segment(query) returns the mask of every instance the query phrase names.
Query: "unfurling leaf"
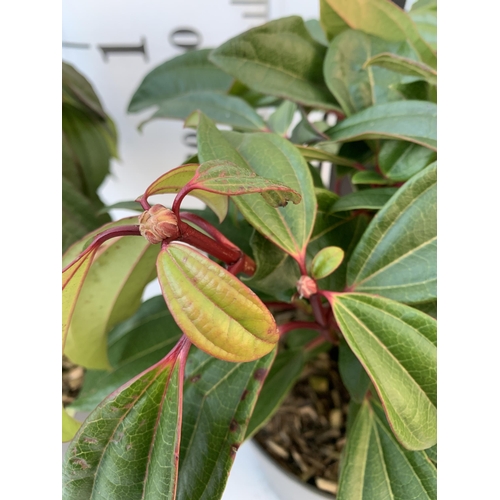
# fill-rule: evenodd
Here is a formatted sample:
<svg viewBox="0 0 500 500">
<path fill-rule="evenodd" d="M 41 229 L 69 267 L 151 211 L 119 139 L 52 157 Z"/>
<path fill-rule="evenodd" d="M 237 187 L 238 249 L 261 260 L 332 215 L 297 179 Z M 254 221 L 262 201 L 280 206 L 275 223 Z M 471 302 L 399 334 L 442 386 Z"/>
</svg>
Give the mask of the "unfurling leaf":
<svg viewBox="0 0 500 500">
<path fill-rule="evenodd" d="M 203 190 L 213 193 L 234 196 L 253 193 L 260 193 L 269 204 L 274 207 L 285 207 L 289 200 L 296 204 L 301 201 L 301 195 L 296 191 L 290 188 L 279 181 L 262 177 L 258 175 L 249 168 L 243 165 L 237 165 L 231 162 L 222 160 L 212 160 L 203 163 L 199 166 L 194 176 L 188 184 L 194 189 Z"/>
<path fill-rule="evenodd" d="M 198 164 L 186 164 L 171 170 L 161 176 L 150 185 L 146 190 L 143 196 L 146 200 L 149 196 L 169 193 L 178 193 L 193 177 L 198 168 Z M 219 219 L 219 223 L 223 221 L 227 214 L 228 208 L 228 197 L 224 195 L 198 190 L 192 190 L 189 194 L 199 199 L 212 209 Z"/>
<path fill-rule="evenodd" d="M 218 358 L 234 362 L 255 360 L 271 352 L 278 340 L 279 336 L 273 316 L 256 295 L 233 275 L 197 251 L 181 243 L 172 242 L 160 252 L 157 262 L 158 277 L 165 299 L 174 319 L 185 334 L 197 347 Z"/>
<path fill-rule="evenodd" d="M 436 320 L 413 308 L 385 298 L 362 294 L 334 294 L 330 292 L 323 292 L 332 306 L 337 321 L 346 341 L 370 377 L 384 406 L 387 417 L 397 438 L 407 449 L 422 450 L 436 444 L 437 390 L 437 356 L 436 341 L 437 335 Z"/>
<path fill-rule="evenodd" d="M 167 357 L 107 397 L 86 419 L 66 453 L 63 470 L 64 483 L 63 498 L 67 500 L 96 498 L 95 493 L 108 500 L 122 500 L 126 498 L 161 498 L 167 500 L 175 500 L 181 428 L 183 374 L 189 343 L 185 337 Z M 118 482 L 111 479 L 120 477 Z"/>
</svg>

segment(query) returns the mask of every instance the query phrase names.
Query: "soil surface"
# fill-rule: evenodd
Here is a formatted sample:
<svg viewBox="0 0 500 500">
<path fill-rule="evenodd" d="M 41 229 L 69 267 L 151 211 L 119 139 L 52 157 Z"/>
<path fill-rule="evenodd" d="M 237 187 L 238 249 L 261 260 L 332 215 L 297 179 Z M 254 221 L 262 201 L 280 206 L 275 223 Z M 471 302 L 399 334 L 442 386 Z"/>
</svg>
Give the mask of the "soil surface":
<svg viewBox="0 0 500 500">
<path fill-rule="evenodd" d="M 307 365 L 298 381 L 275 415 L 255 436 L 258 443 L 269 453 L 272 458 L 288 471 L 302 480 L 326 492 L 335 494 L 338 486 L 339 460 L 345 444 L 346 421 L 349 401 L 349 395 L 341 381 L 338 369 L 338 349 L 334 347 L 329 353 L 323 353 L 315 358 Z"/>
</svg>

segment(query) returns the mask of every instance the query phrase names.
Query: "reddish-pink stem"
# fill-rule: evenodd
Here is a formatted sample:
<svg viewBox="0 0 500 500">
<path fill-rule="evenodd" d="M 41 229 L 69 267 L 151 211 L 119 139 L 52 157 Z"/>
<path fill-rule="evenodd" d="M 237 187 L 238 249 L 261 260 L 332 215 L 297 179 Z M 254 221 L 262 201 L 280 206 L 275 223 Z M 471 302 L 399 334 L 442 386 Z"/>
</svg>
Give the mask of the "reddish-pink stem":
<svg viewBox="0 0 500 500">
<path fill-rule="evenodd" d="M 106 241 L 110 239 L 115 237 L 128 236 L 141 236 L 138 225 L 124 225 L 110 228 L 95 236 L 94 239 L 88 247 L 83 251 L 67 266 L 63 269 L 63 273 L 67 269 L 77 260 L 83 256 L 81 255 L 88 253 L 101 245 Z"/>
<path fill-rule="evenodd" d="M 188 212 L 181 212 L 180 215 L 181 220 L 191 222 L 193 223 L 205 231 L 217 241 L 227 247 L 236 249 L 240 251 L 239 247 L 238 247 L 221 233 L 220 231 L 207 221 L 201 217 L 195 214 Z"/>
<path fill-rule="evenodd" d="M 324 328 L 316 322 L 298 321 L 292 321 L 278 326 L 278 328 L 280 335 L 283 336 L 290 331 L 298 329 L 310 329 L 318 331 L 322 331 Z"/>
</svg>

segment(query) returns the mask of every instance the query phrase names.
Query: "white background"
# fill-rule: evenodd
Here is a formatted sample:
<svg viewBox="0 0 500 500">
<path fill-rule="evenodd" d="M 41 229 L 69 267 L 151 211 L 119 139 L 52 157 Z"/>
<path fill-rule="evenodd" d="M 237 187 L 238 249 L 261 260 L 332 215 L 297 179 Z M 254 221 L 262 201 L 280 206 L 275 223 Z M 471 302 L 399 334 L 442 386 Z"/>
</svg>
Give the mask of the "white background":
<svg viewBox="0 0 500 500">
<path fill-rule="evenodd" d="M 498 481 L 500 437 L 498 430 L 498 396 L 500 333 L 498 313 L 500 272 L 498 261 L 499 238 L 498 227 L 500 166 L 498 158 L 500 101 L 498 92 L 499 68 L 497 63 L 499 6 L 495 3 L 462 2 L 440 0 L 438 41 L 439 47 L 439 111 L 438 128 L 440 155 L 438 224 L 440 243 L 438 253 L 439 291 L 439 401 L 438 424 L 440 464 L 439 468 L 439 500 L 498 499 Z M 2 55 L 1 176 L 4 212 L 1 245 L 2 308 L 0 377 L 2 392 L 0 424 L 2 431 L 2 497 L 16 499 L 60 498 L 61 469 L 60 428 L 60 260 L 61 208 L 60 204 L 61 120 L 61 7 L 55 2 L 9 2 L 2 5 L 0 37 Z"/>
</svg>

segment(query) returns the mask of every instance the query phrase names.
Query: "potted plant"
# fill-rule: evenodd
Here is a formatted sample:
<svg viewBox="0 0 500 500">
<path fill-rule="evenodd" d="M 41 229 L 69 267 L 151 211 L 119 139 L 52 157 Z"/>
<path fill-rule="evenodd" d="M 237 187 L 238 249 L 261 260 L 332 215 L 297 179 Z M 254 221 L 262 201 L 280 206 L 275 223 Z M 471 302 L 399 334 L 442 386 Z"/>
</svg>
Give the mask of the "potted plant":
<svg viewBox="0 0 500 500">
<path fill-rule="evenodd" d="M 63 257 L 63 348 L 71 360 L 87 369 L 84 386 L 72 409 L 91 411 L 70 444 L 64 460 L 64 498 L 220 499 L 235 456 L 242 442 L 255 434 L 279 460 L 278 448 L 288 455 L 282 460 L 308 469 L 307 458 L 273 438 L 272 416 L 295 408 L 304 383 L 312 398 L 324 398 L 325 413 L 317 418 L 332 429 L 321 446 L 339 445 L 329 464 L 339 477 L 307 478 L 315 484 L 334 483 L 337 499 L 436 498 L 436 49 L 426 27 L 435 14 L 435 2 L 419 1 L 409 14 L 387 0 L 321 0 L 321 23 L 305 22 L 299 17 L 283 18 L 245 32 L 213 50 L 190 51 L 163 64 L 148 74 L 130 101 L 130 113 L 157 106 L 152 118 L 180 118 L 197 133 L 198 153 L 154 181 L 132 204 L 141 214 L 107 224 L 71 246 Z M 157 276 L 163 295 L 141 302 L 143 289 Z M 187 194 L 206 202 L 205 211 L 183 210 L 182 202 Z M 317 163 L 333 164 L 333 177 L 326 186 Z M 169 208 L 160 203 L 159 196 L 174 193 L 175 199 Z"/>
</svg>

